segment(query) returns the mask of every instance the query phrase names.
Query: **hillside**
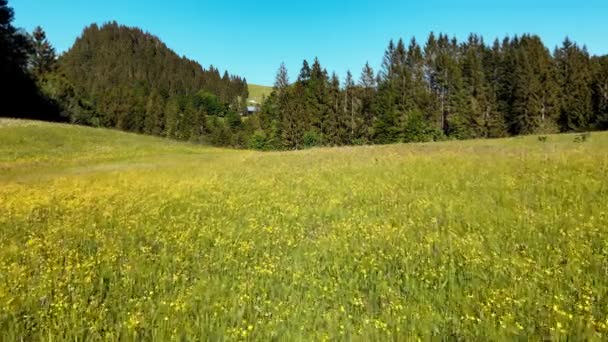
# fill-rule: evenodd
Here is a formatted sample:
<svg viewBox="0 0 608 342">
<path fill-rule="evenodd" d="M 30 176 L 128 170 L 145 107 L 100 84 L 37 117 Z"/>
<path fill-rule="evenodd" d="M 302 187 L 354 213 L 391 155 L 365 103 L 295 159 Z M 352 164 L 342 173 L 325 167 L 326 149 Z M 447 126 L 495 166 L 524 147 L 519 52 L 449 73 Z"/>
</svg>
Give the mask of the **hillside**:
<svg viewBox="0 0 608 342">
<path fill-rule="evenodd" d="M 207 108 L 200 108 L 200 103 L 205 101 L 193 98 L 198 94 L 213 94 L 222 105 L 232 104 L 237 98 L 245 96 L 247 89 L 246 81 L 238 76 L 231 75 L 226 71 L 223 75 L 215 68 L 204 69 L 199 63 L 178 55 L 156 37 L 140 29 L 120 25 L 113 21 L 100 27 L 94 24 L 86 28 L 70 49 L 61 57 L 59 64 L 61 71 L 73 87 L 75 92 L 91 108 L 86 108 L 84 119 L 76 115 L 77 122 L 157 135 L 167 135 L 176 130 L 187 130 L 189 136 L 196 127 L 201 112 L 209 112 Z M 186 127 L 171 127 L 174 120 L 170 116 L 179 114 L 185 115 Z"/>
<path fill-rule="evenodd" d="M 248 100 L 250 101 L 254 101 L 259 104 L 263 102 L 264 99 L 269 97 L 273 89 L 273 87 L 253 84 L 248 84 L 249 97 Z"/>
<path fill-rule="evenodd" d="M 355 340 L 428 340 L 448 336 L 464 340 L 559 339 L 603 339 L 607 335 L 606 312 L 608 225 L 606 176 L 608 133 L 594 133 L 585 142 L 573 135 L 548 136 L 546 143 L 533 136 L 507 139 L 345 148 L 324 148 L 294 152 L 260 152 L 225 150 L 103 129 L 0 119 L 0 340 L 45 339 L 55 336 L 71 340 L 179 339 L 340 340 L 347 336 Z"/>
</svg>

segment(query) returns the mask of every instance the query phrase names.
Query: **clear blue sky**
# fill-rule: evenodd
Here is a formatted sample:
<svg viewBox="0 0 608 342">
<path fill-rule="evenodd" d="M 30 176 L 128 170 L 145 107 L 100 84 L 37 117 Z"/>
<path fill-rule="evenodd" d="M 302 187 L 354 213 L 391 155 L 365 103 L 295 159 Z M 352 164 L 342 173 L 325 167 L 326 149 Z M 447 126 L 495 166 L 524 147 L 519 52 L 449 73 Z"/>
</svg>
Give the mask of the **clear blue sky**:
<svg viewBox="0 0 608 342">
<path fill-rule="evenodd" d="M 43 26 L 50 40 L 60 52 L 67 50 L 86 25 L 114 20 L 130 26 L 137 26 L 158 36 L 179 54 L 198 61 L 205 67 L 212 64 L 221 69 L 245 76 L 250 83 L 272 85 L 278 65 L 284 60 L 289 70 L 291 78 L 295 78 L 304 58 L 311 60 L 316 56 L 329 71 L 336 71 L 343 77 L 350 68 L 357 78 L 364 63 L 368 60 L 374 68 L 380 65 L 384 49 L 390 39 L 402 37 L 408 41 L 413 35 L 423 42 L 430 31 L 447 33 L 463 40 L 471 31 L 481 34 L 489 41 L 507 34 L 537 33 L 552 50 L 567 35 L 580 44 L 585 44 L 592 54 L 608 54 L 608 0 L 565 1 L 561 0 L 540 0 L 484 1 L 480 0 L 452 1 L 448 0 L 412 1 L 375 0 L 371 1 L 345 1 L 323 0 L 295 1 L 261 0 L 255 1 L 233 0 L 104 0 L 8 0 L 16 12 L 15 24 L 30 31 L 37 25 Z"/>
</svg>

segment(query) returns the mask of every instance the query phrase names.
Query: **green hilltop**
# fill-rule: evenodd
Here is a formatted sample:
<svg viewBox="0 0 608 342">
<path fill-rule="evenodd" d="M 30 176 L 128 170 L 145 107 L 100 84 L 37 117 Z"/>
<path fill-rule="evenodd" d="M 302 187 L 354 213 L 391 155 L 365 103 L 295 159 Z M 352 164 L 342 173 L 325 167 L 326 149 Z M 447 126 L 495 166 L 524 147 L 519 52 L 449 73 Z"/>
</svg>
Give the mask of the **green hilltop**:
<svg viewBox="0 0 608 342">
<path fill-rule="evenodd" d="M 253 84 L 248 84 L 248 86 L 249 96 L 248 101 L 254 101 L 259 104 L 263 102 L 264 98 L 267 98 L 271 93 L 274 87 L 261 85 Z"/>
</svg>

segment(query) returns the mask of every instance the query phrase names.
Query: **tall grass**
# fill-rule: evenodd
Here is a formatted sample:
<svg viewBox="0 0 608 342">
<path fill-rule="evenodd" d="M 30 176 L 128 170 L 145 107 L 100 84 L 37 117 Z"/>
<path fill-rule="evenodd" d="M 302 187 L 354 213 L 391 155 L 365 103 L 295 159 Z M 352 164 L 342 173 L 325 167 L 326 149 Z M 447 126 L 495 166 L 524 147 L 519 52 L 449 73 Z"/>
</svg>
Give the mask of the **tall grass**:
<svg viewBox="0 0 608 342">
<path fill-rule="evenodd" d="M 23 340 L 371 340 L 462 339 L 466 340 L 539 339 L 603 340 L 608 337 L 608 134 L 595 133 L 583 143 L 575 143 L 572 135 L 550 136 L 542 143 L 535 137 L 498 140 L 312 150 L 284 153 L 263 153 L 214 149 L 104 130 L 37 123 L 26 125 L 0 125 L 0 341 Z"/>
</svg>

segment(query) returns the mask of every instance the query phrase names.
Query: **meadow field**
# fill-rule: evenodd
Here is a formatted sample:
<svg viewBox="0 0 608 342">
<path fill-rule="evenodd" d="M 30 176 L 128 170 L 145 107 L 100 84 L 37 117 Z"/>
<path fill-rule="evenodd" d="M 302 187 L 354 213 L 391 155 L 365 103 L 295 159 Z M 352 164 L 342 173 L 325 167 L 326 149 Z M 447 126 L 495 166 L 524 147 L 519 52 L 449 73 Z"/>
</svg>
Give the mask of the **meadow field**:
<svg viewBox="0 0 608 342">
<path fill-rule="evenodd" d="M 505 139 L 316 149 L 292 152 L 260 152 L 220 149 L 109 130 L 26 121 L 0 120 L 0 341 L 89 340 L 274 340 L 278 341 L 359 340 L 403 341 L 420 340 L 607 340 L 608 332 L 608 133 L 594 133 L 583 143 L 574 135 L 550 135 L 544 142 L 534 136 Z"/>
<path fill-rule="evenodd" d="M 267 98 L 271 93 L 273 89 L 272 87 L 268 86 L 257 85 L 253 84 L 249 84 L 248 86 L 249 96 L 249 100 L 253 100 L 257 102 L 258 103 L 262 103 L 264 98 Z"/>
</svg>

